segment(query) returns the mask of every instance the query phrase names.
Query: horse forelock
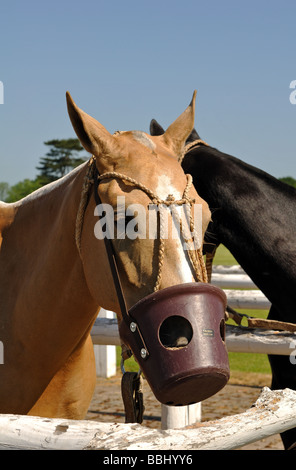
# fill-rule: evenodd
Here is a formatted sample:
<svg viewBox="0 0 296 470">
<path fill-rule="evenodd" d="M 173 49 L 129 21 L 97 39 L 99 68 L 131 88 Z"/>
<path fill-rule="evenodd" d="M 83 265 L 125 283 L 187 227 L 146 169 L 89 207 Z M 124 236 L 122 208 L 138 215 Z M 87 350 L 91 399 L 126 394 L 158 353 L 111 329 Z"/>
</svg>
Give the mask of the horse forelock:
<svg viewBox="0 0 296 470">
<path fill-rule="evenodd" d="M 132 131 L 132 134 L 133 138 L 145 146 L 152 150 L 155 150 L 156 146 L 156 145 L 144 132 L 140 131 Z"/>
</svg>

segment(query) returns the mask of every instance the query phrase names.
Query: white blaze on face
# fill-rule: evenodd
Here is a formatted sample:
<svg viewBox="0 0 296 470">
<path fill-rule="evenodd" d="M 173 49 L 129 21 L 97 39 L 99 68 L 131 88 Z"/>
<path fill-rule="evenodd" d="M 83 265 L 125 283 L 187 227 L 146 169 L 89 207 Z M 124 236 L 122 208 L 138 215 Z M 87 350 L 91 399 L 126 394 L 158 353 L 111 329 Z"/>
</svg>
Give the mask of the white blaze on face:
<svg viewBox="0 0 296 470">
<path fill-rule="evenodd" d="M 192 274 L 190 262 L 186 253 L 183 246 L 183 241 L 179 232 L 179 237 L 175 240 L 176 246 L 176 266 L 180 279 L 180 283 L 191 282 L 195 281 Z M 155 192 L 160 199 L 165 200 L 167 199 L 168 195 L 173 195 L 176 201 L 182 198 L 182 194 L 174 187 L 169 177 L 163 174 L 158 181 L 157 187 Z M 177 206 L 179 215 L 182 208 Z"/>
</svg>

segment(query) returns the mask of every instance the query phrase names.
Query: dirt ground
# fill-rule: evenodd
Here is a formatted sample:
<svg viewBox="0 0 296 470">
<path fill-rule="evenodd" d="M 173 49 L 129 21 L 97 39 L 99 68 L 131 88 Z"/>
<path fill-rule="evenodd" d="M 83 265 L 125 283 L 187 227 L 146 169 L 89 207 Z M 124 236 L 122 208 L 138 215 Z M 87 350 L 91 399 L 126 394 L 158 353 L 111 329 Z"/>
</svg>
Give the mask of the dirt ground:
<svg viewBox="0 0 296 470">
<path fill-rule="evenodd" d="M 207 421 L 221 418 L 225 416 L 240 413 L 246 411 L 255 402 L 264 386 L 270 386 L 271 377 L 267 374 L 253 374 L 232 372 L 231 377 L 227 385 L 218 393 L 214 396 L 204 401 L 202 405 L 202 421 Z M 121 396 L 121 374 L 119 370 L 117 375 L 108 379 L 98 378 L 95 392 L 86 419 L 109 422 L 124 422 L 124 409 Z M 161 429 L 161 404 L 156 400 L 147 383 L 145 383 L 144 390 L 144 400 L 145 408 L 143 424 L 145 426 Z M 270 437 L 243 447 L 238 450 L 283 450 L 283 446 L 279 435 L 275 435 Z"/>
</svg>

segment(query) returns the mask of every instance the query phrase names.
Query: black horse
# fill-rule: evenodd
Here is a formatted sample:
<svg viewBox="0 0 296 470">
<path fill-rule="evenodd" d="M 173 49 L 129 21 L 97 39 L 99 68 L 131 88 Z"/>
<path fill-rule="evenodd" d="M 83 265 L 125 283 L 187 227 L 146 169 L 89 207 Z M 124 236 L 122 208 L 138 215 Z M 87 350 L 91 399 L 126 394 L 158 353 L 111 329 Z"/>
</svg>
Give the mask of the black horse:
<svg viewBox="0 0 296 470">
<path fill-rule="evenodd" d="M 258 287 L 272 303 L 268 318 L 296 324 L 296 189 L 280 181 L 268 174 L 212 147 L 196 143 L 185 155 L 182 162 L 184 171 L 192 175 L 195 187 L 200 196 L 208 203 L 212 212 L 212 220 L 205 238 L 205 244 L 209 246 L 225 245 Z M 270 355 L 269 359 L 272 371 L 272 389 L 282 389 L 287 387 L 296 390 L 296 365 L 291 363 L 288 356 Z M 296 428 L 281 434 L 285 449 L 296 447 Z M 153 119 L 150 125 L 150 135 L 158 135 L 164 132 L 163 128 Z M 191 142 L 201 139 L 194 129 L 187 142 Z"/>
</svg>

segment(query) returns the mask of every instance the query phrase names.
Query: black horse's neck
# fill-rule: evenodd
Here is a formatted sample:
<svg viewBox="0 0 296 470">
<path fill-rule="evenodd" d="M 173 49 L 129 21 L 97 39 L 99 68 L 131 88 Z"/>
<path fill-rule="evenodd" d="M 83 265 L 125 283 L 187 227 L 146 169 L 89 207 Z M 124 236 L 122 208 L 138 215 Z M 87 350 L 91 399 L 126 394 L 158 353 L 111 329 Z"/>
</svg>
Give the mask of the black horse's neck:
<svg viewBox="0 0 296 470">
<path fill-rule="evenodd" d="M 296 278 L 296 252 L 294 240 L 296 229 L 296 190 L 274 178 L 266 173 L 243 162 L 236 158 L 223 153 L 211 147 L 200 146 L 193 149 L 186 154 L 182 164 L 184 171 L 192 175 L 195 187 L 200 196 L 207 201 L 212 211 L 212 223 L 209 228 L 208 239 L 211 240 L 211 231 L 219 244 L 223 243 L 231 252 L 239 263 L 252 278 L 257 285 L 270 299 L 274 303 L 275 297 L 272 293 L 281 289 L 283 293 L 290 288 L 290 282 Z"/>
</svg>

